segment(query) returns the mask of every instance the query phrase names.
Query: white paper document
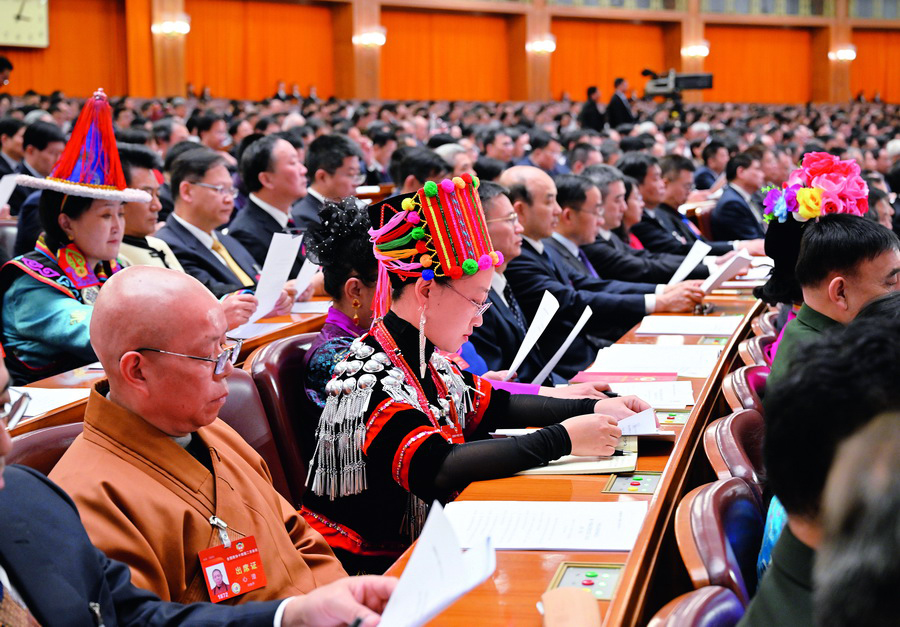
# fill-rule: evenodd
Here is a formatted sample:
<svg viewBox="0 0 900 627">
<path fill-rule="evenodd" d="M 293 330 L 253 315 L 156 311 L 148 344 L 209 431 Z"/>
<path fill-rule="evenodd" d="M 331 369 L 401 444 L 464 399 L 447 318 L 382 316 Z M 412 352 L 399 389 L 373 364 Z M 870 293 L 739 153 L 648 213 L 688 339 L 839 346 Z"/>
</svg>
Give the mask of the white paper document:
<svg viewBox="0 0 900 627">
<path fill-rule="evenodd" d="M 86 399 L 90 393 L 90 388 L 49 388 L 27 387 L 10 387 L 12 403 L 16 401 L 24 390 L 28 393 L 31 399 L 24 415 L 27 418 L 35 417 L 50 411 L 55 410 L 70 403 Z"/>
<path fill-rule="evenodd" d="M 272 311 L 280 298 L 291 269 L 298 255 L 302 237 L 283 233 L 274 233 L 255 292 L 258 303 L 257 308 L 245 324 L 232 331 L 227 335 L 236 338 L 244 338 L 251 337 L 248 327 Z"/>
<path fill-rule="evenodd" d="M 463 553 L 450 522 L 440 504 L 434 502 L 412 554 L 386 607 L 379 623 L 380 627 L 415 627 L 425 624 L 459 598 L 491 576 L 496 567 L 496 556 L 489 536 L 474 537 L 469 551 Z"/>
<path fill-rule="evenodd" d="M 711 250 L 711 246 L 704 242 L 698 239 L 694 243 L 691 249 L 669 281 L 667 285 L 673 285 L 682 281 L 703 261 L 705 257 Z"/>
<path fill-rule="evenodd" d="M 444 510 L 463 547 L 479 546 L 485 536 L 490 536 L 496 550 L 628 551 L 632 549 L 647 511 L 647 502 L 551 502 L 493 501 L 457 501 L 448 504 Z"/>
<path fill-rule="evenodd" d="M 619 420 L 618 425 L 624 435 L 640 436 L 641 435 L 654 435 L 658 433 L 658 427 L 655 410 L 651 408 L 635 414 L 623 419 Z"/>
<path fill-rule="evenodd" d="M 298 295 L 302 294 L 309 286 L 319 267 L 308 259 L 305 259 L 295 279 L 295 285 Z"/>
<path fill-rule="evenodd" d="M 0 208 L 7 204 L 12 194 L 16 187 L 17 174 L 11 173 L 0 178 Z"/>
<path fill-rule="evenodd" d="M 302 302 L 297 302 L 292 306 L 291 313 L 300 314 L 318 314 L 327 313 L 333 301 L 300 301 Z"/>
<path fill-rule="evenodd" d="M 556 312 L 559 308 L 558 300 L 548 291 L 545 291 L 534 318 L 531 322 L 525 337 L 509 368 L 509 373 L 505 380 L 510 380 L 534 346 Z"/>
<path fill-rule="evenodd" d="M 576 338 L 592 315 L 592 309 L 587 305 L 580 318 L 570 332 L 566 339 L 557 351 L 545 365 L 532 382 L 532 384 L 541 384 L 547 377 L 560 360 Z"/>
<path fill-rule="evenodd" d="M 636 333 L 659 335 L 663 334 L 694 335 L 729 336 L 733 335 L 744 317 L 739 315 L 711 316 L 669 315 L 651 315 L 644 317 Z"/>
<path fill-rule="evenodd" d="M 718 360 L 721 347 L 713 345 L 665 345 L 643 344 L 615 344 L 599 351 L 596 361 L 585 372 L 598 372 L 609 373 L 676 372 L 679 376 L 693 378 L 705 378 L 709 376 Z"/>
<path fill-rule="evenodd" d="M 635 395 L 648 403 L 655 409 L 683 409 L 695 403 L 691 381 L 662 381 L 660 382 L 627 382 L 610 384 L 610 388 L 620 396 Z"/>
<path fill-rule="evenodd" d="M 740 250 L 726 262 L 718 266 L 718 270 L 712 273 L 704 282 L 701 286 L 701 290 L 707 294 L 721 285 L 723 282 L 728 281 L 750 266 L 752 259 L 750 255 L 744 250 Z"/>
<path fill-rule="evenodd" d="M 261 323 L 257 322 L 252 322 L 241 326 L 236 329 L 227 332 L 228 337 L 234 339 L 247 339 L 273 332 L 291 324 L 291 322 Z"/>
</svg>

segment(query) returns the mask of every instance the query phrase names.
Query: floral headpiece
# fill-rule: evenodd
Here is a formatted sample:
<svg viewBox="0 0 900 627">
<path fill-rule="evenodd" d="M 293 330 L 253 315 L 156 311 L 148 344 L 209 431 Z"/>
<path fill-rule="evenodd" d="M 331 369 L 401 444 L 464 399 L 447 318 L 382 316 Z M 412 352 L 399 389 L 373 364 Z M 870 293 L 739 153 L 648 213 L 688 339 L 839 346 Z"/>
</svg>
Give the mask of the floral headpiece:
<svg viewBox="0 0 900 627">
<path fill-rule="evenodd" d="M 493 249 L 477 190 L 479 178 L 464 174 L 451 180 L 445 179 L 440 183 L 428 182 L 415 193 L 392 197 L 369 207 L 369 214 L 372 227 L 369 232 L 374 254 L 379 263 L 379 275 L 373 307 L 376 318 L 385 314 L 389 306 L 390 285 L 388 272 L 407 278 L 421 276 L 426 282 L 440 276 L 456 279 L 503 264 L 503 254 Z"/>
<path fill-rule="evenodd" d="M 825 215 L 843 213 L 861 216 L 868 212 L 868 187 L 860 174 L 860 167 L 855 160 L 841 160 L 829 153 L 814 152 L 805 154 L 800 167 L 792 172 L 782 189 L 772 186 L 762 189 L 766 194 L 764 202 L 764 218 L 767 223 L 776 220 L 783 223 L 790 213 L 797 220 L 802 222 Z"/>
</svg>

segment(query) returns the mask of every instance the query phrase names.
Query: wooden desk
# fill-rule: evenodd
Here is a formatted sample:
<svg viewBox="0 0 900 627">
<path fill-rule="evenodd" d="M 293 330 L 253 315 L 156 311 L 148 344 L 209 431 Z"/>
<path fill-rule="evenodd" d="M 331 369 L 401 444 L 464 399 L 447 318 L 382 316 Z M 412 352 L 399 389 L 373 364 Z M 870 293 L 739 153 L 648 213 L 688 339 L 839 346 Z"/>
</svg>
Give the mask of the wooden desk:
<svg viewBox="0 0 900 627">
<path fill-rule="evenodd" d="M 249 354 L 257 348 L 278 339 L 321 329 L 327 314 L 315 313 L 307 314 L 291 314 L 259 320 L 264 323 L 287 323 L 283 327 L 258 336 L 246 339 L 243 343 L 238 363 L 238 367 Z M 13 430 L 12 435 L 15 436 L 41 428 L 82 421 L 87 401 L 81 400 L 63 406 L 45 414 L 24 420 Z M 106 376 L 102 370 L 91 370 L 82 367 L 34 382 L 25 387 L 56 388 L 89 388 Z"/>
<path fill-rule="evenodd" d="M 739 328 L 724 348 L 716 367 L 708 379 L 685 379 L 692 382 L 696 402 L 685 425 L 670 427 L 678 433 L 675 443 L 641 440 L 636 471 L 662 471 L 661 483 L 654 495 L 622 495 L 601 493 L 610 476 L 527 476 L 472 483 L 458 498 L 466 500 L 615 501 L 648 501 L 648 512 L 633 551 L 626 552 L 497 551 L 497 570 L 490 579 L 454 604 L 430 624 L 435 625 L 540 625 L 542 619 L 535 606 L 562 561 L 577 561 L 625 564 L 611 602 L 599 601 L 606 626 L 645 625 L 654 612 L 677 595 L 692 589 L 674 540 L 674 511 L 682 496 L 692 488 L 715 478 L 702 450 L 702 433 L 709 421 L 728 412 L 721 394 L 721 381 L 735 366 L 738 343 L 750 334 L 750 322 L 763 308 L 762 303 L 742 295 L 713 295 L 708 300 L 718 305 L 715 314 L 746 314 Z M 633 328 L 619 343 L 660 343 L 660 336 L 636 335 Z M 665 342 L 698 343 L 699 336 L 666 336 Z M 388 572 L 399 575 L 409 555 L 408 551 Z"/>
</svg>

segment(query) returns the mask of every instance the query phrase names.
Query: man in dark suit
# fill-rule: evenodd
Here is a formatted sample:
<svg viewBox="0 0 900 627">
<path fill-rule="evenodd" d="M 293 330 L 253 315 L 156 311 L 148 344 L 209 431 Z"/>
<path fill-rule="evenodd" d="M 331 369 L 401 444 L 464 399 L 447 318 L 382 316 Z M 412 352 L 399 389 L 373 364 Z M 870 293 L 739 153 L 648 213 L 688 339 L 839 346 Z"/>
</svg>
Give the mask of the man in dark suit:
<svg viewBox="0 0 900 627">
<path fill-rule="evenodd" d="M 23 140 L 25 128 L 25 123 L 17 118 L 9 117 L 0 118 L 0 177 L 14 172 L 18 167 L 24 156 Z"/>
<path fill-rule="evenodd" d="M 712 140 L 702 149 L 702 157 L 704 165 L 696 170 L 694 174 L 694 187 L 699 190 L 705 190 L 709 189 L 713 186 L 724 171 L 730 157 L 728 149 L 725 144 L 716 140 Z"/>
<path fill-rule="evenodd" d="M 354 195 L 357 186 L 361 185 L 365 179 L 365 173 L 361 168 L 363 155 L 356 143 L 345 135 L 339 134 L 321 135 L 308 147 L 306 166 L 310 182 L 307 195 L 294 205 L 291 211 L 291 215 L 298 228 L 304 232 L 312 223 L 320 223 L 319 212 L 326 198 L 338 202 L 343 198 Z"/>
<path fill-rule="evenodd" d="M 249 192 L 249 203 L 230 224 L 228 234 L 240 242 L 253 257 L 257 265 L 263 266 L 274 233 L 290 233 L 296 228 L 290 213 L 291 205 L 307 193 L 306 168 L 300 160 L 297 149 L 288 142 L 277 135 L 268 135 L 251 144 L 242 154 L 240 165 L 241 177 Z M 294 263 L 290 276 L 296 276 L 303 261 L 302 252 Z"/>
<path fill-rule="evenodd" d="M 633 113 L 627 93 L 629 88 L 628 81 L 621 77 L 614 79 L 614 92 L 608 104 L 606 114 L 608 123 L 613 130 L 623 124 L 633 124 L 637 121 L 637 117 Z"/>
<path fill-rule="evenodd" d="M 38 472 L 23 466 L 2 467 L 13 446 L 3 418 L 0 434 L 0 567 L 9 585 L 3 585 L 0 612 L 11 611 L 22 621 L 3 624 L 80 625 L 184 625 L 261 626 L 310 624 L 309 619 L 321 620 L 327 617 L 349 624 L 357 616 L 366 618 L 365 624 L 372 625 L 395 585 L 395 580 L 380 577 L 346 578 L 318 589 L 302 597 L 234 606 L 197 603 L 186 605 L 161 601 L 157 596 L 132 584 L 128 565 L 108 558 L 90 542 L 74 504 L 60 488 Z M 9 402 L 8 373 L 0 360 L 0 403 Z M 368 599 L 367 594 L 374 595 L 362 605 L 355 598 Z"/>
<path fill-rule="evenodd" d="M 175 201 L 175 210 L 157 236 L 168 244 L 185 271 L 196 278 L 218 297 L 234 293 L 254 290 L 261 268 L 238 240 L 215 230 L 227 222 L 231 214 L 235 192 L 231 177 L 221 156 L 205 147 L 183 153 L 173 164 L 171 180 Z M 290 309 L 294 294 L 292 289 L 286 287 L 274 311 L 285 313 Z M 253 298 L 246 294 L 238 294 L 243 298 Z"/>
<path fill-rule="evenodd" d="M 65 146 L 65 137 L 56 125 L 45 122 L 36 122 L 26 127 L 23 137 L 23 159 L 14 173 L 29 175 L 36 178 L 44 178 L 50 175 Z M 33 188 L 19 185 L 14 190 L 8 202 L 12 215 L 18 215 L 19 210 L 29 195 L 33 193 Z"/>
<path fill-rule="evenodd" d="M 589 86 L 586 94 L 587 98 L 578 116 L 578 122 L 582 129 L 592 129 L 599 132 L 603 131 L 606 123 L 606 117 L 604 113 L 600 111 L 600 104 L 601 94 L 599 90 L 596 86 Z"/>
<path fill-rule="evenodd" d="M 376 126 L 367 133 L 372 143 L 372 162 L 367 165 L 365 185 L 380 185 L 393 183 L 389 170 L 392 155 L 398 146 L 396 134 L 390 127 Z"/>
<path fill-rule="evenodd" d="M 746 240 L 765 238 L 765 225 L 761 208 L 755 205 L 752 196 L 761 189 L 764 178 L 759 159 L 749 153 L 740 153 L 729 160 L 726 170 L 727 185 L 711 214 L 712 233 L 716 239 L 727 240 Z"/>
<path fill-rule="evenodd" d="M 570 172 L 569 167 L 559 162 L 562 155 L 562 144 L 558 138 L 540 129 L 534 129 L 529 132 L 531 150 L 527 156 L 518 161 L 516 165 L 530 166 L 539 168 L 552 177 Z"/>
<path fill-rule="evenodd" d="M 589 261 L 600 275 L 607 278 L 628 281 L 656 283 L 667 283 L 684 259 L 684 255 L 631 248 L 614 231 L 621 226 L 626 207 L 624 175 L 615 168 L 602 163 L 586 169 L 585 174 L 597 187 L 601 194 L 603 209 L 603 224 L 595 241 L 582 247 Z M 709 276 L 709 269 L 702 262 L 688 274 L 687 279 L 703 279 Z"/>
<path fill-rule="evenodd" d="M 638 186 L 646 204 L 642 220 L 631 229 L 647 250 L 687 255 L 696 240 L 704 241 L 712 247 L 711 255 L 723 255 L 735 250 L 745 248 L 752 254 L 764 254 L 762 240 L 736 241 L 710 241 L 701 235 L 696 226 L 678 212 L 677 208 L 687 200 L 692 187 L 692 176 L 695 168 L 691 160 L 679 155 L 669 155 L 660 162 L 650 155 L 636 152 L 626 154 L 617 165 L 622 172 L 638 181 Z"/>
<path fill-rule="evenodd" d="M 539 345 L 546 355 L 555 353 L 571 331 L 587 305 L 594 311 L 583 334 L 574 341 L 557 367 L 558 372 L 569 378 L 594 361 L 598 349 L 617 339 L 646 315 L 655 311 L 656 285 L 603 280 L 590 275 L 586 269 L 580 273 L 572 270 L 572 264 L 547 244 L 562 211 L 556 199 L 556 186 L 551 178 L 537 167 L 517 166 L 506 171 L 500 181 L 509 188 L 514 208 L 524 229 L 524 242 L 521 256 L 511 261 L 505 273 L 515 295 L 528 319 L 533 319 L 545 290 L 550 291 L 560 303 L 560 308 L 539 341 Z M 599 214 L 597 197 L 593 208 L 595 224 Z"/>
</svg>

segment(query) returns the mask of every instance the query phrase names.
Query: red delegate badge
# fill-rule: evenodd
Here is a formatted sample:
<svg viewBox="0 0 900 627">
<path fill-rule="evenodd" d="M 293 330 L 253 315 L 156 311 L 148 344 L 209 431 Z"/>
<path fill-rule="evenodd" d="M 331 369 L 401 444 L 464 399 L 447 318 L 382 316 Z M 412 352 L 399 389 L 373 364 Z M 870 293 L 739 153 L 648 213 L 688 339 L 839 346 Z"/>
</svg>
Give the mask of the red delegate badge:
<svg viewBox="0 0 900 627">
<path fill-rule="evenodd" d="M 220 545 L 199 552 L 201 565 L 211 601 L 215 603 L 229 599 L 253 590 L 263 588 L 267 583 L 256 542 L 254 536 L 248 536 L 232 541 L 230 548 Z"/>
</svg>

